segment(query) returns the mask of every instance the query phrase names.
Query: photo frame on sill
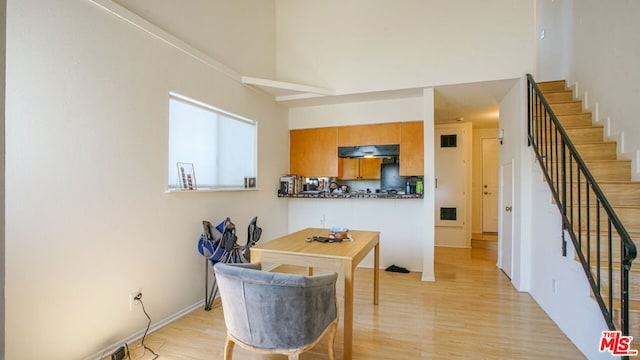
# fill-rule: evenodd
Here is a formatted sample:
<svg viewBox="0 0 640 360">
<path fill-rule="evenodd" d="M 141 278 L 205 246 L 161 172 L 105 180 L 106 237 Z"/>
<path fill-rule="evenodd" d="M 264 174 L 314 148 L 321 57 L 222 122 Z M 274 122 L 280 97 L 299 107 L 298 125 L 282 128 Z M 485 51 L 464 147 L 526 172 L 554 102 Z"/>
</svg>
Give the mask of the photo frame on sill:
<svg viewBox="0 0 640 360">
<path fill-rule="evenodd" d="M 245 177 L 244 180 L 244 187 L 247 188 L 255 188 L 256 186 L 256 178 L 254 177 Z"/>
<path fill-rule="evenodd" d="M 195 173 L 194 167 L 193 163 L 177 162 L 178 178 L 178 185 L 181 190 L 196 190 L 197 188 Z"/>
</svg>

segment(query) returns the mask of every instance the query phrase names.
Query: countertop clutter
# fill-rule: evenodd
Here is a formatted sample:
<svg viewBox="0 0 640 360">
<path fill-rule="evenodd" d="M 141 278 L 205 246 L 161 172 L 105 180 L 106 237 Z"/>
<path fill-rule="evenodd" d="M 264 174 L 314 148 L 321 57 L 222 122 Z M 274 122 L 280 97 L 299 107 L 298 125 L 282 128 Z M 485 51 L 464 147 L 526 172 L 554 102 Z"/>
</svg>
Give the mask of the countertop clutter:
<svg viewBox="0 0 640 360">
<path fill-rule="evenodd" d="M 306 178 L 301 176 L 291 175 L 281 176 L 278 192 L 278 197 L 283 198 L 331 199 L 352 199 L 356 198 L 391 199 L 423 199 L 423 192 L 422 179 L 415 181 L 407 180 L 403 191 L 395 188 L 386 190 L 377 187 L 364 189 L 360 188 L 356 190 L 348 185 L 341 185 L 329 178 Z M 369 184 L 379 185 L 381 182 L 373 182 Z M 362 184 L 361 182 L 355 181 L 350 183 Z"/>
<path fill-rule="evenodd" d="M 290 172 L 280 178 L 278 196 L 282 198 L 322 198 L 339 199 L 362 198 L 397 199 L 423 199 L 424 154 L 423 121 L 400 122 L 320 128 L 298 129 L 290 130 Z"/>
<path fill-rule="evenodd" d="M 377 199 L 423 199 L 423 194 L 385 193 L 376 193 L 356 192 L 344 193 L 312 192 L 302 192 L 297 194 L 288 194 L 278 193 L 278 197 L 285 198 L 315 198 L 338 199 L 370 198 Z"/>
</svg>

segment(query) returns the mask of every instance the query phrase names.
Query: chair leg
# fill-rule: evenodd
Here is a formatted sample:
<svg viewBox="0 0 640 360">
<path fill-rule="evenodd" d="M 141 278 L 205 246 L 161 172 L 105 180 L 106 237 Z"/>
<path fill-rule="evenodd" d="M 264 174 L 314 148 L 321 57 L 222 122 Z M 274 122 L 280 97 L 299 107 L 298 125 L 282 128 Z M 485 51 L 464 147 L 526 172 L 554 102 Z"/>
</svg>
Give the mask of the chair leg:
<svg viewBox="0 0 640 360">
<path fill-rule="evenodd" d="M 331 325 L 331 328 L 328 335 L 328 352 L 329 360 L 335 360 L 334 351 L 334 347 L 335 337 L 337 330 L 337 322 L 335 322 Z"/>
<path fill-rule="evenodd" d="M 224 360 L 232 360 L 232 355 L 235 344 L 228 336 L 226 339 L 224 350 Z"/>
</svg>

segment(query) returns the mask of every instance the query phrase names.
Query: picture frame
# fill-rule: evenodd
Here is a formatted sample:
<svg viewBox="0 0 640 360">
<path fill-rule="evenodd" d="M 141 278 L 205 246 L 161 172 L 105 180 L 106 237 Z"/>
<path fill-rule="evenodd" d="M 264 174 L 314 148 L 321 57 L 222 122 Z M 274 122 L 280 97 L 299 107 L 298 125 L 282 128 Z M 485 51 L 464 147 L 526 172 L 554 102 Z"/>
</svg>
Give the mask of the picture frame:
<svg viewBox="0 0 640 360">
<path fill-rule="evenodd" d="M 182 190 L 197 190 L 197 186 L 194 167 L 194 163 L 177 162 L 178 178 L 178 187 Z"/>
<path fill-rule="evenodd" d="M 255 188 L 256 186 L 256 178 L 254 177 L 245 177 L 244 180 L 244 187 L 247 188 Z"/>
</svg>

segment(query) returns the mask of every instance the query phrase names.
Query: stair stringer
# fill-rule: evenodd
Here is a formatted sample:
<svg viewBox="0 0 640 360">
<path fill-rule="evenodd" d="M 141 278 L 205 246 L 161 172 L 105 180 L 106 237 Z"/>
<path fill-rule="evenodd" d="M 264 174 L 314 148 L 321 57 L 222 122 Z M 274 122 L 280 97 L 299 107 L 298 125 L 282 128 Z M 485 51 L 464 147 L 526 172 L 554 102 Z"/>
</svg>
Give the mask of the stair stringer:
<svg viewBox="0 0 640 360">
<path fill-rule="evenodd" d="M 590 359 L 611 359 L 610 355 L 597 351 L 602 331 L 609 330 L 596 301 L 591 295 L 591 289 L 581 264 L 574 259 L 575 248 L 567 234 L 567 256 L 562 256 L 562 218 L 557 206 L 553 203 L 551 192 L 533 152 L 531 149 L 531 210 L 531 264 L 529 293 L 547 314 L 586 357 Z"/>
</svg>

